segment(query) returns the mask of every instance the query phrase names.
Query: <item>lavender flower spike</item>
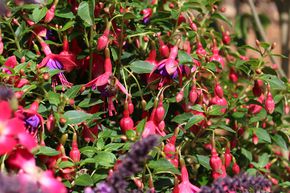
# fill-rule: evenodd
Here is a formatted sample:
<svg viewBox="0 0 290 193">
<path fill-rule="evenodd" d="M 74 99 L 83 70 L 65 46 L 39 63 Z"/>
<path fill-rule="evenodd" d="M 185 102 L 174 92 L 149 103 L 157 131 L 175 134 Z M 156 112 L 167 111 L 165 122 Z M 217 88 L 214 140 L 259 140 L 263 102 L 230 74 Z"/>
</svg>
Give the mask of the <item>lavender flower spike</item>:
<svg viewBox="0 0 290 193">
<path fill-rule="evenodd" d="M 152 135 L 135 143 L 127 154 L 121 162 L 122 163 L 118 166 L 116 171 L 108 178 L 107 182 L 102 182 L 97 185 L 96 189 L 95 189 L 97 193 L 126 193 L 129 191 L 127 190 L 128 182 L 125 180 L 129 177 L 142 170 L 149 153 L 151 149 L 158 144 L 159 139 L 156 135 Z"/>
</svg>

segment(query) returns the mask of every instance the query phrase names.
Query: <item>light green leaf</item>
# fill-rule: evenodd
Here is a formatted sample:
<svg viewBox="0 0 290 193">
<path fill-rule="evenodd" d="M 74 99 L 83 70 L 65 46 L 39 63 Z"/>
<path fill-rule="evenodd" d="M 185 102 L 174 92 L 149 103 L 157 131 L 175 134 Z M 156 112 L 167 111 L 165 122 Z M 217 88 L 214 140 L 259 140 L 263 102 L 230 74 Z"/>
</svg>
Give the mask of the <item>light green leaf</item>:
<svg viewBox="0 0 290 193">
<path fill-rule="evenodd" d="M 133 62 L 132 62 L 129 67 L 130 67 L 131 70 L 136 73 L 140 74 L 145 73 L 149 73 L 153 70 L 154 66 L 155 65 L 153 65 L 148 62 L 140 60 L 138 60 Z"/>
<path fill-rule="evenodd" d="M 94 182 L 93 181 L 90 175 L 86 174 L 85 174 L 78 176 L 75 180 L 75 182 L 74 180 L 75 185 L 82 186 L 92 186 Z"/>
<path fill-rule="evenodd" d="M 262 140 L 267 142 L 270 143 L 271 143 L 271 139 L 270 136 L 266 130 L 262 128 L 257 128 L 255 131 L 258 138 L 259 138 L 259 143 L 261 139 Z"/>
<path fill-rule="evenodd" d="M 64 114 L 64 115 L 67 119 L 67 123 L 70 124 L 77 124 L 85 121 L 91 117 L 92 115 L 82 111 L 74 110 L 69 110 L 71 111 L 66 111 Z"/>
<path fill-rule="evenodd" d="M 166 159 L 164 158 L 162 158 L 158 160 L 153 160 L 149 162 L 148 166 L 156 172 L 165 172 L 169 171 L 176 174 L 180 174 L 179 170 L 176 169 L 171 162 L 170 162 Z"/>
</svg>

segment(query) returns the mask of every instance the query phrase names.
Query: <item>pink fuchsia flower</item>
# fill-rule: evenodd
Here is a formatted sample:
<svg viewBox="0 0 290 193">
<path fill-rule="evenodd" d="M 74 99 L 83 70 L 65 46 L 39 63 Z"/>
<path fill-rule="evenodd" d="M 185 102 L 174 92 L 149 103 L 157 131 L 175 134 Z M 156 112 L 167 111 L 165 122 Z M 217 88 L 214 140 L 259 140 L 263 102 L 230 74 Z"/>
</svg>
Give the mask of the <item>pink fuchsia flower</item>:
<svg viewBox="0 0 290 193">
<path fill-rule="evenodd" d="M 173 188 L 173 193 L 196 193 L 200 191 L 200 188 L 197 187 L 190 183 L 187 169 L 186 168 L 185 164 L 183 160 L 181 160 L 181 183 Z"/>
<path fill-rule="evenodd" d="M 146 25 L 150 20 L 151 15 L 152 17 L 153 10 L 150 8 L 145 8 L 147 9 L 143 9 L 141 12 L 141 13 L 143 16 L 143 21 Z"/>
<path fill-rule="evenodd" d="M 71 71 L 77 66 L 72 57 L 66 50 L 59 54 L 53 54 L 50 49 L 48 45 L 45 43 L 41 37 L 37 36 L 38 39 L 41 45 L 42 49 L 46 56 L 38 66 L 40 68 L 44 67 L 48 67 L 51 70 L 63 70 L 67 72 Z M 67 87 L 71 87 L 73 83 L 68 82 L 66 78 L 63 73 L 64 72 L 61 72 L 54 76 L 52 82 L 54 88 L 58 83 L 57 79 L 59 79 L 59 80 L 63 86 Z"/>
<path fill-rule="evenodd" d="M 60 181 L 55 178 L 54 177 L 52 171 L 48 170 L 43 172 L 39 180 L 38 181 L 41 187 L 41 189 L 43 192 L 50 193 L 67 193 L 67 191 L 65 187 Z"/>
<path fill-rule="evenodd" d="M 26 133 L 24 124 L 20 119 L 16 118 L 11 118 L 12 111 L 7 101 L 1 101 L 0 104 L 0 147 L 1 145 L 0 151 L 0 155 L 2 155 L 9 152 L 19 143 L 23 145 L 28 147 L 30 149 L 36 146 L 36 144 L 34 143 L 28 145 L 22 142 L 27 141 L 33 140 L 33 139 L 30 135 Z"/>
</svg>

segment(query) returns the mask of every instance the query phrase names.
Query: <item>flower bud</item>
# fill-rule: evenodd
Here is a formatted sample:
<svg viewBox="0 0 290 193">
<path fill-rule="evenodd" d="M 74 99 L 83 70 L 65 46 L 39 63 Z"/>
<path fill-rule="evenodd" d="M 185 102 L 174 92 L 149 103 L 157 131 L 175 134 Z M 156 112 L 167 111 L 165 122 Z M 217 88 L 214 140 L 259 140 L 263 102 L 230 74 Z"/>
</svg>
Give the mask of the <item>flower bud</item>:
<svg viewBox="0 0 290 193">
<path fill-rule="evenodd" d="M 270 92 L 269 90 L 265 101 L 265 108 L 268 113 L 271 114 L 274 112 L 275 108 L 275 101 L 274 101 L 271 93 Z"/>
</svg>

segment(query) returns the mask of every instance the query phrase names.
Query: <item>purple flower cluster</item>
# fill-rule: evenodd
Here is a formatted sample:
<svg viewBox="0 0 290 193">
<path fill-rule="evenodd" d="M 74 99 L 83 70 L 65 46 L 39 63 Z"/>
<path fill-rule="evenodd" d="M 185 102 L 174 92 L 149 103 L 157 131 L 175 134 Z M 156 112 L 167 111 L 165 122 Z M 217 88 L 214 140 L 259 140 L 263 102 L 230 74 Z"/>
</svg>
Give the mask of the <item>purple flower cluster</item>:
<svg viewBox="0 0 290 193">
<path fill-rule="evenodd" d="M 114 171 L 112 175 L 108 178 L 106 182 L 102 182 L 98 184 L 97 184 L 96 188 L 93 189 L 89 188 L 86 189 L 85 193 L 90 193 L 94 192 L 99 193 L 122 193 L 135 192 L 139 192 L 141 191 L 133 190 L 131 191 L 127 190 L 128 185 L 127 178 L 142 170 L 147 158 L 148 158 L 148 154 L 152 148 L 158 144 L 159 139 L 156 135 L 152 135 L 135 143 L 118 166 L 116 171 Z"/>
<path fill-rule="evenodd" d="M 42 192 L 37 184 L 29 181 L 24 177 L 20 175 L 5 175 L 2 173 L 0 173 L 0 193 L 42 193 Z"/>
<path fill-rule="evenodd" d="M 271 186 L 271 182 L 262 176 L 250 176 L 246 174 L 241 174 L 243 175 L 237 175 L 232 178 L 229 177 L 221 178 L 217 180 L 210 186 L 204 186 L 202 187 L 200 192 L 198 193 L 229 193 L 233 192 L 250 193 L 248 192 L 263 193 L 270 192 Z"/>
<path fill-rule="evenodd" d="M 0 85 L 0 101 L 5 100 L 3 101 L 7 101 L 11 99 L 12 99 L 13 95 L 14 95 L 13 91 L 9 88 L 8 88 L 5 86 Z"/>
</svg>

